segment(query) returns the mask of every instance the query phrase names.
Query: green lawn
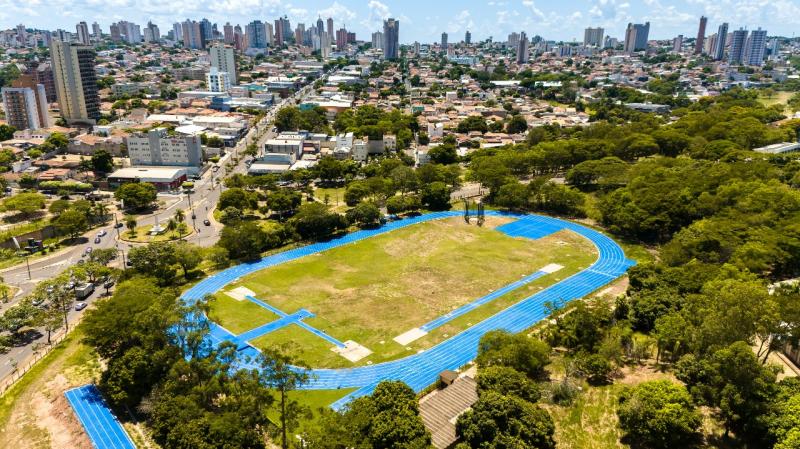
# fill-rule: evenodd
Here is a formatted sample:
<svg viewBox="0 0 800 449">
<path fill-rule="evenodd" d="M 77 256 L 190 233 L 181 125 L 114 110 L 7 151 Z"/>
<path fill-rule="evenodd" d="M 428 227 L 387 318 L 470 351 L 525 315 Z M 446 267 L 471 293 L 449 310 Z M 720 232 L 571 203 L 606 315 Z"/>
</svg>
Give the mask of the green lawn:
<svg viewBox="0 0 800 449">
<path fill-rule="evenodd" d="M 317 315 L 304 321 L 342 341 L 352 340 L 370 349 L 374 353 L 356 364 L 376 363 L 401 357 L 433 345 L 535 292 L 588 266 L 596 257 L 596 251 L 590 242 L 567 230 L 538 240 L 508 237 L 492 228 L 508 219 L 490 217 L 485 227 L 467 225 L 459 218 L 424 223 L 267 269 L 242 278 L 227 289 L 244 286 L 255 292 L 258 298 L 290 314 L 303 307 Z M 397 344 L 393 338 L 537 270 L 550 263 L 559 263 L 564 268 L 458 318 L 406 347 Z M 256 347 L 288 345 L 291 353 L 313 367 L 346 367 L 354 364 L 330 350 L 332 345 L 297 326 L 290 326 L 252 341 Z M 264 321 L 264 314 L 252 315 L 245 311 L 239 316 L 253 321 L 240 322 L 237 329 L 252 328 Z"/>
<path fill-rule="evenodd" d="M 211 307 L 210 318 L 214 321 L 233 333 L 238 334 L 245 332 L 259 326 L 275 320 L 279 318 L 277 315 L 248 300 L 237 300 L 223 293 L 219 293 L 214 296 L 215 299 L 211 302 Z"/>
<path fill-rule="evenodd" d="M 793 94 L 793 92 L 777 91 L 773 97 L 767 97 L 763 95 L 759 95 L 759 101 L 766 106 L 771 106 L 777 104 L 787 105 L 788 101 Z M 788 105 L 785 111 L 789 112 Z"/>
<path fill-rule="evenodd" d="M 175 231 L 166 231 L 158 235 L 152 236 L 148 234 L 154 225 L 147 225 L 135 228 L 135 236 L 131 234 L 129 230 L 120 233 L 122 240 L 133 242 L 142 243 L 161 242 L 177 240 L 189 236 L 194 232 L 190 223 L 187 223 L 187 229 L 184 234 L 180 235 Z M 167 223 L 162 223 L 161 226 L 165 227 Z"/>
<path fill-rule="evenodd" d="M 321 202 L 325 202 L 326 194 L 328 198 L 328 204 L 333 209 L 342 212 L 347 208 L 347 206 L 344 200 L 344 196 L 345 188 L 315 188 L 313 196 Z"/>
</svg>

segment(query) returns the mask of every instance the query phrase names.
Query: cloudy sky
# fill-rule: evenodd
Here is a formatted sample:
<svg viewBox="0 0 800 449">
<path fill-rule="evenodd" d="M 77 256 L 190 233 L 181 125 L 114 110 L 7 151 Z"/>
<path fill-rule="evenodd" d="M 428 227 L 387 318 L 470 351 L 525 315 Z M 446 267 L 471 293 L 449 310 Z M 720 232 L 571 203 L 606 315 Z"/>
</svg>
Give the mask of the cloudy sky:
<svg viewBox="0 0 800 449">
<path fill-rule="evenodd" d="M 427 42 L 437 41 L 442 31 L 449 32 L 451 42 L 463 39 L 464 31 L 469 29 L 476 41 L 490 36 L 503 41 L 509 32 L 524 30 L 531 36 L 538 34 L 549 39 L 562 40 L 582 39 L 584 27 L 602 25 L 611 36 L 623 37 L 627 22 L 651 22 L 651 38 L 670 38 L 680 34 L 696 36 L 699 15 L 709 16 L 709 35 L 722 21 L 730 22 L 730 29 L 741 27 L 767 29 L 770 35 L 792 36 L 800 23 L 800 0 L 468 0 L 184 0 L 0 0 L 0 28 L 10 28 L 20 23 L 37 28 L 74 30 L 77 21 L 98 22 L 106 33 L 110 23 L 123 19 L 143 24 L 150 20 L 159 25 L 164 34 L 176 20 L 207 18 L 222 25 L 227 21 L 242 25 L 255 19 L 270 20 L 285 14 L 290 18 L 293 27 L 300 21 L 309 26 L 320 15 L 334 17 L 336 29 L 344 25 L 361 39 L 368 39 L 371 32 L 380 29 L 382 19 L 393 16 L 401 21 L 400 40 L 405 43 L 414 41 Z"/>
</svg>

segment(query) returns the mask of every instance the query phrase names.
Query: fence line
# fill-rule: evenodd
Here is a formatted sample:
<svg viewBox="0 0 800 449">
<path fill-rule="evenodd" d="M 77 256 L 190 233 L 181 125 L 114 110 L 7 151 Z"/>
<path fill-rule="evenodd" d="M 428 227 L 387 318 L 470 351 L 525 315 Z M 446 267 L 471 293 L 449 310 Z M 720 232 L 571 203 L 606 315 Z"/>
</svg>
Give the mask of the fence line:
<svg viewBox="0 0 800 449">
<path fill-rule="evenodd" d="M 41 360 L 46 356 L 66 338 L 68 332 L 63 331 L 55 335 L 51 335 L 51 341 L 49 344 L 45 343 L 40 346 L 41 350 L 34 351 L 32 355 L 25 360 L 22 368 L 18 367 L 5 377 L 0 384 L 0 397 L 4 395 L 7 391 L 29 371 Z M 74 329 L 75 326 L 71 326 L 70 330 Z"/>
</svg>

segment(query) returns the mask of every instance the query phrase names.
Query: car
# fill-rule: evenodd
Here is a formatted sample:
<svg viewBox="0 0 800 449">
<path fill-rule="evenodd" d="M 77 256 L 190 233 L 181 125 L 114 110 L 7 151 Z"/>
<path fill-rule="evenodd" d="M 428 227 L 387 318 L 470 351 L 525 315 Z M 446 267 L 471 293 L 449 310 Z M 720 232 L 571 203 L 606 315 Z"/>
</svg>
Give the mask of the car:
<svg viewBox="0 0 800 449">
<path fill-rule="evenodd" d="M 210 226 L 210 221 L 207 219 L 206 218 L 203 222 L 204 225 L 206 226 Z"/>
<path fill-rule="evenodd" d="M 102 237 L 106 235 L 107 235 L 107 231 L 104 229 L 97 233 L 97 237 Z"/>
<path fill-rule="evenodd" d="M 93 250 L 93 248 L 91 247 L 87 247 L 84 252 L 84 256 L 87 255 L 89 255 Z"/>
<path fill-rule="evenodd" d="M 96 237 L 94 240 L 94 243 L 97 244 L 101 243 L 101 239 L 100 237 Z"/>
<path fill-rule="evenodd" d="M 80 265 L 85 263 L 85 260 L 83 259 L 81 259 L 77 261 L 77 264 Z"/>
<path fill-rule="evenodd" d="M 114 286 L 114 280 L 107 280 L 103 285 L 103 287 L 107 290 Z"/>
<path fill-rule="evenodd" d="M 80 311 L 84 309 L 88 306 L 88 304 L 84 302 L 79 302 L 75 304 L 75 309 L 76 311 Z"/>
<path fill-rule="evenodd" d="M 114 228 L 120 228 L 124 226 L 124 224 L 120 222 L 116 222 L 118 223 L 115 223 Z"/>
</svg>

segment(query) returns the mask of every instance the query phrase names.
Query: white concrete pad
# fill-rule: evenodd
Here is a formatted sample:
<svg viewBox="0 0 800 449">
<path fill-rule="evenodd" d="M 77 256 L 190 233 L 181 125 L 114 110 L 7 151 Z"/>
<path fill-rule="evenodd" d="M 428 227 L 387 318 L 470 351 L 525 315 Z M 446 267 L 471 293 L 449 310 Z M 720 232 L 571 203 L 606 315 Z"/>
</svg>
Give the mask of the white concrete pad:
<svg viewBox="0 0 800 449">
<path fill-rule="evenodd" d="M 539 270 L 547 273 L 553 273 L 563 268 L 563 266 L 558 264 L 549 264 Z"/>
<path fill-rule="evenodd" d="M 240 302 L 244 300 L 246 296 L 255 296 L 255 292 L 251 291 L 251 290 L 245 287 L 238 287 L 234 289 L 224 293 Z"/>
<path fill-rule="evenodd" d="M 365 347 L 351 340 L 349 340 L 345 342 L 344 341 L 345 347 L 341 348 L 337 346 L 331 348 L 333 351 L 352 362 L 356 362 L 370 355 L 372 351 Z"/>
<path fill-rule="evenodd" d="M 405 346 L 410 343 L 428 334 L 427 332 L 419 328 L 414 328 L 392 339 L 399 344 Z"/>
</svg>

